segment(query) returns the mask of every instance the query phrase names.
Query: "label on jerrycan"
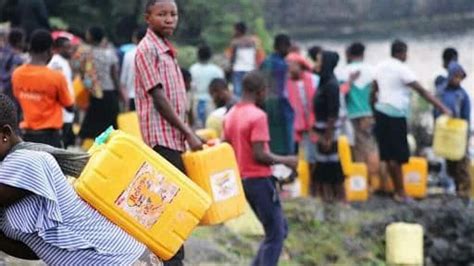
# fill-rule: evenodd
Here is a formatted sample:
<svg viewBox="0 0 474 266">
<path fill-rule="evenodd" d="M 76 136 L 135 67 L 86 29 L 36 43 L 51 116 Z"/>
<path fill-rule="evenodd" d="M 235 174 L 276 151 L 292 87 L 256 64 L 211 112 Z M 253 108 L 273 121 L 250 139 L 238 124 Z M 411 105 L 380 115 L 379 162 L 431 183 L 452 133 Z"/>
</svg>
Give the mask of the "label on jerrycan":
<svg viewBox="0 0 474 266">
<path fill-rule="evenodd" d="M 366 180 L 363 176 L 352 176 L 350 179 L 350 187 L 352 191 L 363 191 L 367 189 L 367 185 Z"/>
</svg>

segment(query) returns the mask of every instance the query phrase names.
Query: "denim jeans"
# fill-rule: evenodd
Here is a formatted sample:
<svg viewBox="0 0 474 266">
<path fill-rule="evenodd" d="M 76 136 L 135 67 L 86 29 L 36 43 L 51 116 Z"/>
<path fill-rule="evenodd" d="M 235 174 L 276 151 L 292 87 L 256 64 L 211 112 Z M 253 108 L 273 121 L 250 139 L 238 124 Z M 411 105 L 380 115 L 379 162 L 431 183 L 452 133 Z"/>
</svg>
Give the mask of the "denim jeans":
<svg viewBox="0 0 474 266">
<path fill-rule="evenodd" d="M 232 75 L 232 76 L 233 89 L 234 95 L 240 98 L 242 94 L 243 87 L 242 86 L 243 79 L 244 77 L 248 72 L 242 71 L 234 71 Z"/>
<path fill-rule="evenodd" d="M 284 216 L 275 183 L 271 177 L 265 178 L 252 178 L 243 180 L 243 184 L 246 197 L 252 209 L 264 227 L 265 234 L 265 238 L 261 244 L 258 252 L 252 263 L 252 266 L 276 266 L 283 249 L 283 244 L 288 232 L 287 222 Z"/>
</svg>

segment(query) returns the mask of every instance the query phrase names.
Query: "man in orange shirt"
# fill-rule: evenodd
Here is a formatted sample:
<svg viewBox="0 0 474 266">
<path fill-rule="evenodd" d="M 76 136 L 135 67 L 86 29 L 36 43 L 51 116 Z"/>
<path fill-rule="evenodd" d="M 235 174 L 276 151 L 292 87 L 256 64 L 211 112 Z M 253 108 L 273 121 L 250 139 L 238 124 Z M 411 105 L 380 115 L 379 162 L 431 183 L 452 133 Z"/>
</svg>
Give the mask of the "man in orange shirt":
<svg viewBox="0 0 474 266">
<path fill-rule="evenodd" d="M 25 141 L 47 144 L 56 147 L 63 147 L 62 142 L 61 130 L 63 126 L 63 108 L 69 111 L 73 111 L 73 100 L 69 92 L 67 83 L 65 78 L 60 72 L 49 69 L 47 66 L 52 57 L 52 48 L 53 40 L 50 33 L 44 30 L 38 30 L 33 33 L 31 39 L 30 48 L 31 62 L 20 67 L 15 70 L 12 76 L 12 82 L 13 92 L 23 110 L 24 118 L 20 125 L 23 132 Z"/>
</svg>

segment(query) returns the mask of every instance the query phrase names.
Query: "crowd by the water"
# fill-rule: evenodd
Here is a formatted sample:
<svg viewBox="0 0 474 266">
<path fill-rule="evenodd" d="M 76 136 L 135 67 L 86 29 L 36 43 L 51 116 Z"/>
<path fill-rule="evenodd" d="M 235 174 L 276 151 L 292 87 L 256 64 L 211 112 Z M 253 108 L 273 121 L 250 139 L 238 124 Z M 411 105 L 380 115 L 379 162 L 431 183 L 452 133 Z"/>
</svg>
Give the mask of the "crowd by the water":
<svg viewBox="0 0 474 266">
<path fill-rule="evenodd" d="M 266 54 L 261 43 L 244 22 L 235 24 L 233 37 L 225 54 L 226 62 L 222 64 L 213 63 L 213 52 L 207 44 L 199 46 L 195 63 L 187 70 L 180 67 L 177 61 L 177 50 L 169 39 L 177 27 L 178 11 L 174 1 L 154 0 L 147 2 L 145 18 L 148 26 L 136 29 L 129 44 L 116 48 L 108 39 L 102 27 L 91 27 L 83 34 L 57 30 L 21 28 L 21 23 L 16 27 L 0 29 L 0 182 L 0 249 L 13 256 L 26 259 L 41 259 L 52 265 L 75 264 L 105 264 L 162 263 L 139 243 L 84 203 L 68 184 L 56 160 L 49 155 L 22 148 L 23 141 L 50 145 L 57 148 L 85 147 L 110 126 L 116 127 L 119 113 L 136 112 L 144 142 L 180 170 L 186 172 L 180 155 L 187 150 L 200 150 L 205 142 L 195 134 L 196 129 L 212 129 L 218 137 L 232 145 L 240 169 L 247 201 L 264 227 L 265 236 L 252 265 L 277 265 L 288 230 L 278 192 L 280 188 L 273 176 L 272 166 L 282 164 L 296 171 L 299 155 L 310 167 L 310 191 L 312 196 L 319 197 L 326 203 L 345 203 L 345 174 L 338 149 L 339 136 L 347 136 L 355 162 L 367 165 L 369 180 L 392 181 L 394 188 L 393 200 L 409 204 L 413 201 L 404 188 L 402 165 L 410 161 L 407 119 L 409 114 L 413 90 L 434 107 L 434 117 L 444 115 L 470 121 L 470 100 L 461 83 L 467 74 L 458 62 L 459 56 L 455 48 L 447 48 L 441 56 L 446 73 L 434 81 L 435 95 L 419 84 L 415 72 L 405 64 L 410 53 L 409 44 L 396 39 L 387 50 L 391 58 L 372 66 L 364 62 L 365 46 L 361 41 L 349 45 L 344 56 L 318 45 L 304 52 L 287 34 L 278 34 L 274 39 L 273 51 Z M 448 174 L 454 180 L 457 194 L 469 205 L 471 190 L 470 164 L 467 151 L 460 160 L 446 161 Z M 181 249 L 166 265 L 182 265 L 185 249 Z M 39 24 L 37 28 L 48 28 Z"/>
</svg>

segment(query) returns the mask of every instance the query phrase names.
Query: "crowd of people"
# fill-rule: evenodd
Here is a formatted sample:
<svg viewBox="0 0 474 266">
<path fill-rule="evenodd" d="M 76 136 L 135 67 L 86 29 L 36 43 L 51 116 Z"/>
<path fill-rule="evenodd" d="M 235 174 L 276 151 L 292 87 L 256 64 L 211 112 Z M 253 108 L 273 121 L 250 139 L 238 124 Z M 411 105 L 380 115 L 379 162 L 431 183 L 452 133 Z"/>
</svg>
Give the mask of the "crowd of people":
<svg viewBox="0 0 474 266">
<path fill-rule="evenodd" d="M 234 148 L 248 202 L 265 229 L 265 238 L 252 265 L 277 265 L 288 229 L 278 193 L 278 186 L 272 176 L 272 166 L 279 163 L 296 170 L 298 161 L 297 154 L 301 152 L 311 168 L 311 194 L 328 203 L 345 202 L 344 174 L 338 153 L 338 137 L 343 134 L 349 138 L 356 161 L 367 163 L 370 177 L 388 174 L 393 180 L 396 201 L 409 203 L 413 200 L 405 194 L 401 166 L 409 160 L 407 117 L 410 113 L 411 92 L 415 91 L 435 107 L 435 116 L 443 114 L 470 121 L 470 100 L 460 83 L 467 75 L 458 61 L 457 50 L 448 47 L 443 54 L 443 62 L 448 74 L 437 78 L 435 96 L 421 86 L 412 70 L 406 64 L 409 45 L 398 39 L 391 44 L 391 58 L 374 67 L 364 62 L 365 45 L 359 42 L 352 43 L 346 51 L 347 64 L 335 73 L 341 57 L 335 52 L 316 46 L 304 53 L 285 33 L 274 38 L 274 51 L 266 56 L 258 38 L 250 34 L 246 24 L 241 22 L 234 25 L 235 33 L 226 52 L 229 68 L 212 63 L 212 49 L 206 45 L 199 46 L 197 54 L 198 61 L 187 70 L 180 67 L 177 61 L 177 51 L 169 39 L 177 27 L 178 11 L 175 1 L 151 0 L 146 4 L 145 19 L 148 27 L 136 29 L 130 45 L 115 49 L 100 26 L 88 28 L 83 40 L 65 31 L 53 32 L 43 29 L 32 31 L 26 50 L 24 29 L 0 30 L 0 187 L 0 249 L 14 256 L 30 259 L 42 258 L 48 264 L 92 263 L 115 264 L 130 264 L 144 258 L 150 263 L 159 262 L 146 249 L 85 204 L 68 185 L 55 158 L 44 153 L 17 148 L 23 141 L 50 145 L 57 148 L 66 148 L 96 137 L 111 125 L 117 127 L 117 117 L 121 111 L 136 111 L 144 142 L 185 174 L 181 154 L 189 149 L 201 150 L 204 142 L 195 133 L 196 128 L 211 128 Z M 458 195 L 468 200 L 470 192 L 469 159 L 467 153 L 461 161 L 447 161 L 449 175 L 455 180 Z M 182 249 L 164 265 L 181 265 L 185 256 Z M 72 125 L 80 123 L 80 131 Z M 44 217 L 39 224 L 36 217 Z"/>
</svg>

